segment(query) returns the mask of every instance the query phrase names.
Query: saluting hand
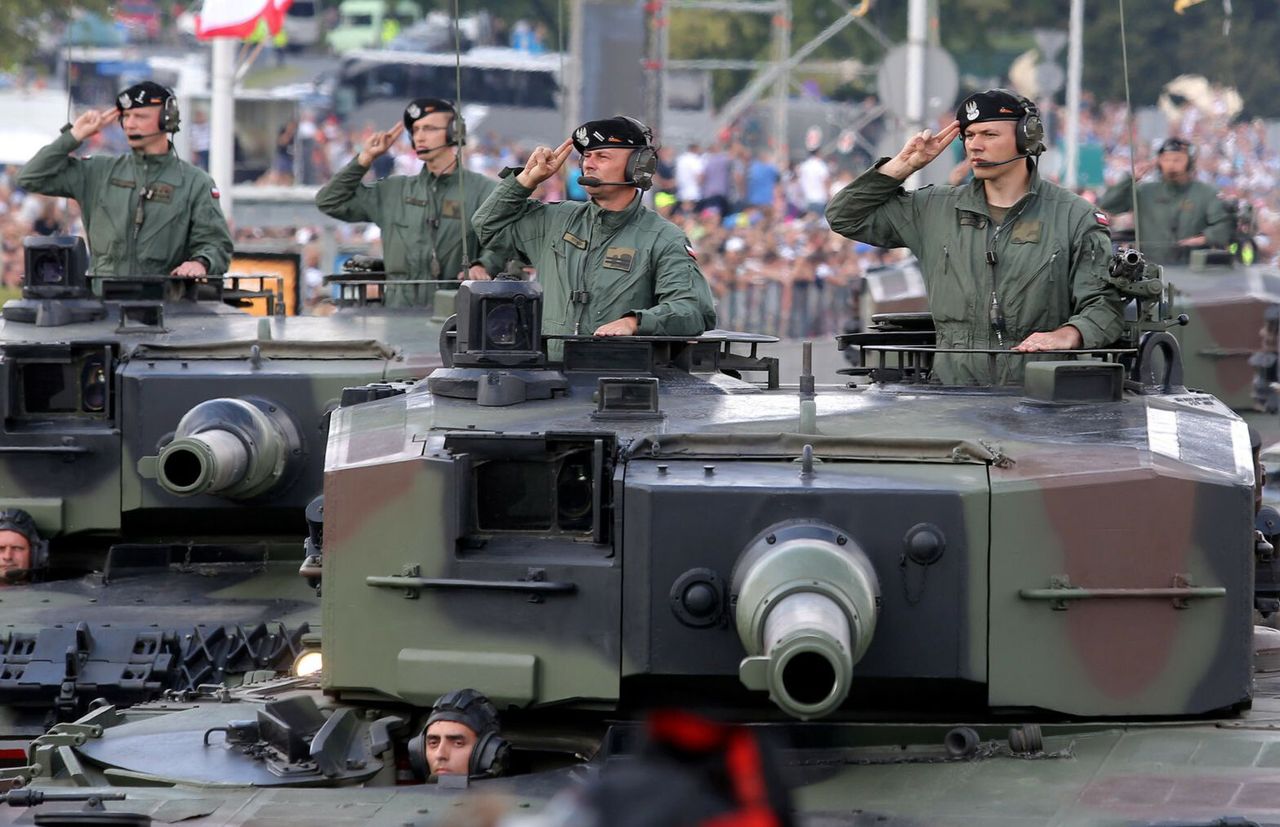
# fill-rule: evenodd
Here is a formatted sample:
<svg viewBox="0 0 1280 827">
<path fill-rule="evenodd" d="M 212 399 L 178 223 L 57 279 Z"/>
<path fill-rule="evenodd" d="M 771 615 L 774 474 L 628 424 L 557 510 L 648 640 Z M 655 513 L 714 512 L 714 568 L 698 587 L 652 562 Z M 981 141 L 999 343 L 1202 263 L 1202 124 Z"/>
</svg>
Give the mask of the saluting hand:
<svg viewBox="0 0 1280 827">
<path fill-rule="evenodd" d="M 573 150 L 572 139 L 567 139 L 554 150 L 541 145 L 534 149 L 521 172 L 516 176 L 518 183 L 529 189 L 533 189 L 559 171 L 565 161 Z"/>
<path fill-rule="evenodd" d="M 911 137 L 897 155 L 879 169 L 881 173 L 903 181 L 912 174 L 926 166 L 941 154 L 944 149 L 960 134 L 961 128 L 958 120 L 952 122 L 935 134 L 927 129 Z"/>
<path fill-rule="evenodd" d="M 76 119 L 71 128 L 71 134 L 79 141 L 83 141 L 100 131 L 104 127 L 118 120 L 120 114 L 118 109 L 113 107 L 108 109 L 99 111 L 95 110 L 90 110 L 83 113 Z"/>
<path fill-rule="evenodd" d="M 404 125 L 401 121 L 392 128 L 384 132 L 377 132 L 370 136 L 359 154 L 358 159 L 362 166 L 370 166 L 373 160 L 385 154 L 404 132 Z"/>
</svg>

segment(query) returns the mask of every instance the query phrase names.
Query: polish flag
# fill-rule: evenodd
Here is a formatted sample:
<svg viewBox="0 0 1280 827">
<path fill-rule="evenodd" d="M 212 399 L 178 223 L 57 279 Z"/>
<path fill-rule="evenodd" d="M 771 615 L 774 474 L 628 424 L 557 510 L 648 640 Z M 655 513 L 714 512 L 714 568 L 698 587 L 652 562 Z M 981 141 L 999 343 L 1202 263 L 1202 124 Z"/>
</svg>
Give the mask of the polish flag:
<svg viewBox="0 0 1280 827">
<path fill-rule="evenodd" d="M 196 17 L 196 37 L 202 40 L 218 37 L 244 38 L 253 33 L 260 19 L 265 20 L 270 34 L 275 35 L 283 25 L 285 13 L 293 0 L 204 0 L 202 11 Z"/>
</svg>

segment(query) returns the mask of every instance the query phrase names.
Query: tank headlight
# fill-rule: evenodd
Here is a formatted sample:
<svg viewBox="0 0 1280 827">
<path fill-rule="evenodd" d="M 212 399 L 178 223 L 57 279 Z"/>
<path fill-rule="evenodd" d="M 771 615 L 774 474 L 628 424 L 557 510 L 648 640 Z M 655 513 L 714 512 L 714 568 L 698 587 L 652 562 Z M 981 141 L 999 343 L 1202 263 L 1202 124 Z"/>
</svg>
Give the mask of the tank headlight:
<svg viewBox="0 0 1280 827">
<path fill-rule="evenodd" d="M 292 674 L 298 677 L 309 676 L 320 672 L 323 667 L 321 651 L 311 650 L 302 653 L 295 661 L 292 668 Z"/>
</svg>

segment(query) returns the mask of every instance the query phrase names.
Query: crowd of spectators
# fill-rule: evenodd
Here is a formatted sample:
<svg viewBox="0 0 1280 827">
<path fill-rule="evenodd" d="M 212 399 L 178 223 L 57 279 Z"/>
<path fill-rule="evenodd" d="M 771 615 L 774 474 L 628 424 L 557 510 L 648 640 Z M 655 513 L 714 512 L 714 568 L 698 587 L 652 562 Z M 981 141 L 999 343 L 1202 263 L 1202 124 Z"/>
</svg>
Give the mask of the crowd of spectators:
<svg viewBox="0 0 1280 827">
<path fill-rule="evenodd" d="M 813 151 L 798 159 L 779 158 L 772 150 L 733 141 L 709 146 L 663 147 L 650 205 L 683 228 L 717 299 L 721 326 L 793 337 L 817 336 L 840 331 L 856 314 L 866 272 L 901 258 L 901 254 L 850 242 L 829 231 L 822 214 L 828 199 L 865 167 L 865 155 Z M 1220 189 L 1224 198 L 1250 202 L 1257 216 L 1259 261 L 1275 263 L 1280 225 L 1280 202 L 1273 186 L 1280 175 L 1280 152 L 1269 144 L 1266 123 L 1236 120 L 1189 105 L 1174 116 L 1169 133 L 1189 137 L 1198 146 L 1197 175 Z M 260 184 L 320 184 L 347 163 L 377 125 L 345 125 L 336 118 L 307 113 L 281 130 L 276 160 Z M 14 168 L 0 174 L 0 236 L 3 240 L 3 285 L 16 285 L 21 275 L 21 238 L 30 233 L 81 232 L 78 208 L 59 199 L 31 197 L 13 188 Z M 1081 191 L 1089 199 L 1128 174 L 1130 163 L 1124 106 L 1088 102 L 1081 117 L 1081 142 L 1100 146 L 1105 163 L 1104 181 Z M 238 244 L 273 239 L 302 253 L 313 300 L 324 296 L 319 277 L 334 266 L 321 260 L 318 227 L 266 229 L 242 226 L 235 228 Z M 475 135 L 463 154 L 467 166 L 478 172 L 495 177 L 503 167 L 520 165 L 531 147 Z M 406 140 L 375 162 L 370 177 L 416 173 L 422 167 Z M 535 196 L 547 201 L 585 198 L 574 167 L 540 187 Z M 345 249 L 366 247 L 376 255 L 379 243 L 376 226 L 340 227 L 339 245 Z M 120 152 L 118 131 L 108 130 L 87 151 Z M 193 135 L 193 161 L 207 161 L 207 143 Z M 1137 143 L 1138 163 L 1151 157 L 1154 148 L 1143 142 Z M 1050 108 L 1050 123 L 1061 127 L 1060 111 Z M 203 131 L 198 119 L 192 132 Z"/>
</svg>

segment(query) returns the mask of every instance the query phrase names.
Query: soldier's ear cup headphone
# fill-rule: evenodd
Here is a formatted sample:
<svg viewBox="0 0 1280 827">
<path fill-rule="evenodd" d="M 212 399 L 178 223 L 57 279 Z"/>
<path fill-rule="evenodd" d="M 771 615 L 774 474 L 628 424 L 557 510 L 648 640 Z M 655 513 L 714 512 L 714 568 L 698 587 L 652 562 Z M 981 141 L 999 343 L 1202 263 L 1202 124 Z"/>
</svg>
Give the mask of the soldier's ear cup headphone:
<svg viewBox="0 0 1280 827">
<path fill-rule="evenodd" d="M 465 122 L 460 114 L 455 110 L 451 119 L 445 129 L 445 136 L 446 144 L 452 146 L 462 146 L 466 145 L 467 130 Z"/>
<path fill-rule="evenodd" d="M 496 730 L 491 729 L 480 735 L 472 749 L 468 767 L 468 777 L 495 777 L 501 775 L 507 767 L 511 748 L 509 742 Z M 424 726 L 420 734 L 410 739 L 407 747 L 412 771 L 417 777 L 424 780 L 431 775 L 426 753 L 427 726 Z"/>
<path fill-rule="evenodd" d="M 510 753 L 510 743 L 496 730 L 490 730 L 480 736 L 472 749 L 468 771 L 470 777 L 495 777 L 503 774 L 507 766 Z"/>
<path fill-rule="evenodd" d="M 12 530 L 22 535 L 27 539 L 30 549 L 29 569 L 34 570 L 42 570 L 48 567 L 49 561 L 49 545 L 48 540 L 42 537 L 37 530 L 34 520 L 28 513 L 20 509 L 5 509 L 0 511 L 0 530 Z"/>
<path fill-rule="evenodd" d="M 643 134 L 645 141 L 645 146 L 632 151 L 625 168 L 625 180 L 643 191 L 649 190 L 652 186 L 658 163 L 658 156 L 657 151 L 653 144 L 653 133 L 649 127 L 637 119 L 629 116 L 621 115 L 621 117 L 633 124 Z"/>
<path fill-rule="evenodd" d="M 1016 148 L 1018 153 L 1033 157 L 1040 155 L 1045 151 L 1044 136 L 1044 126 L 1037 105 L 1028 98 L 1020 97 L 1023 113 L 1015 127 Z"/>
<path fill-rule="evenodd" d="M 161 107 L 160 124 L 160 130 L 171 134 L 179 131 L 181 119 L 177 98 L 170 89 L 166 88 L 167 95 Z"/>
</svg>

